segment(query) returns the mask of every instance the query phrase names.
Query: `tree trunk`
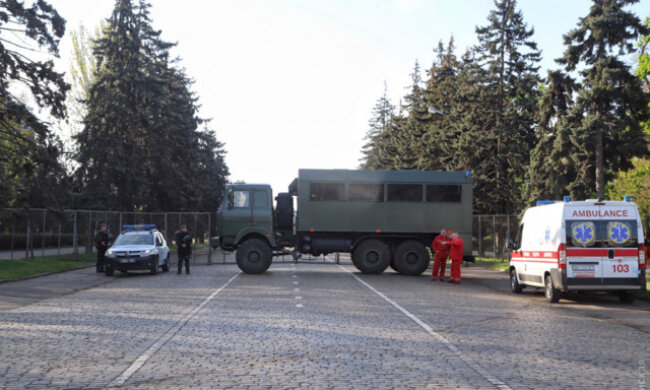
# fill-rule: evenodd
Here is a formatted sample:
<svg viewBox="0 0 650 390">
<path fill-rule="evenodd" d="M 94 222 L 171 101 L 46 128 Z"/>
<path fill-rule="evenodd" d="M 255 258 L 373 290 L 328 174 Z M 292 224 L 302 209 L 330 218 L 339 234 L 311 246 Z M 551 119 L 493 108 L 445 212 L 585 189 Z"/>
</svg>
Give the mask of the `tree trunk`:
<svg viewBox="0 0 650 390">
<path fill-rule="evenodd" d="M 603 199 L 604 195 L 604 158 L 603 135 L 602 130 L 599 129 L 596 133 L 595 146 L 595 163 L 596 193 L 598 199 Z"/>
</svg>

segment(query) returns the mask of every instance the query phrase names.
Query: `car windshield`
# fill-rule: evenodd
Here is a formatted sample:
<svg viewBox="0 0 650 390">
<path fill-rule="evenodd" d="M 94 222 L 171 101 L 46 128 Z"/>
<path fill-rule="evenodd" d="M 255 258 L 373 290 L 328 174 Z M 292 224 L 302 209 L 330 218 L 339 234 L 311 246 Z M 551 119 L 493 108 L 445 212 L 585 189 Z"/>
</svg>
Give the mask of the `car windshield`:
<svg viewBox="0 0 650 390">
<path fill-rule="evenodd" d="M 153 235 L 149 234 L 125 234 L 120 236 L 115 240 L 114 246 L 137 245 L 153 245 Z"/>
<path fill-rule="evenodd" d="M 637 224 L 635 220 L 567 220 L 566 226 L 567 240 L 568 246 L 585 248 L 592 247 L 635 247 L 638 245 L 637 240 Z"/>
</svg>

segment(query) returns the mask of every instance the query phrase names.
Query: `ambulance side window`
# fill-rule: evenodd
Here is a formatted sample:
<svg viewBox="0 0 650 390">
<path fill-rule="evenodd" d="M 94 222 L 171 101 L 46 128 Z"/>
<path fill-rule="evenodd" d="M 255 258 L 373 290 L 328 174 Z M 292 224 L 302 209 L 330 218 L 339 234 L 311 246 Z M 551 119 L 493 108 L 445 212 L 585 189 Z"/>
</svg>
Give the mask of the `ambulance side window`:
<svg viewBox="0 0 650 390">
<path fill-rule="evenodd" d="M 521 224 L 517 233 L 514 244 L 514 248 L 516 249 L 520 249 L 521 247 L 521 243 L 524 225 L 522 224 Z"/>
</svg>

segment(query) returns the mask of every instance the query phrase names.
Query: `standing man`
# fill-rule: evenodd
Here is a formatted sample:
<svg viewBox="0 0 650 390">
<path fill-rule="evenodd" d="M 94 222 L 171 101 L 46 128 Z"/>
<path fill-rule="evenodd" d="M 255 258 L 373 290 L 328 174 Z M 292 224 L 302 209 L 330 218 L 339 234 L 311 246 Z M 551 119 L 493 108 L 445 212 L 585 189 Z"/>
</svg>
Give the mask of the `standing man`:
<svg viewBox="0 0 650 390">
<path fill-rule="evenodd" d="M 186 274 L 190 274 L 190 260 L 192 252 L 192 235 L 188 231 L 187 226 L 183 224 L 180 228 L 180 231 L 177 231 L 175 235 L 175 242 L 177 246 L 178 250 L 178 269 L 177 274 L 181 274 L 183 261 L 185 262 Z"/>
<path fill-rule="evenodd" d="M 99 230 L 95 236 L 94 239 L 97 251 L 96 270 L 97 273 L 104 272 L 104 256 L 110 244 L 110 238 L 107 232 L 107 225 L 104 223 L 100 223 Z"/>
<path fill-rule="evenodd" d="M 432 249 L 435 254 L 432 273 L 432 281 L 438 280 L 438 275 L 440 282 L 444 281 L 445 274 L 446 268 L 446 263 L 449 253 L 448 254 L 449 247 L 448 242 L 447 229 L 442 229 L 439 235 L 434 238 L 432 245 Z"/>
<path fill-rule="evenodd" d="M 463 258 L 464 243 L 458 234 L 459 233 L 453 233 L 451 237 L 451 241 L 449 242 L 450 248 L 450 256 L 452 261 L 451 268 L 449 283 L 453 283 L 460 284 L 461 282 L 461 269 L 460 269 Z"/>
</svg>

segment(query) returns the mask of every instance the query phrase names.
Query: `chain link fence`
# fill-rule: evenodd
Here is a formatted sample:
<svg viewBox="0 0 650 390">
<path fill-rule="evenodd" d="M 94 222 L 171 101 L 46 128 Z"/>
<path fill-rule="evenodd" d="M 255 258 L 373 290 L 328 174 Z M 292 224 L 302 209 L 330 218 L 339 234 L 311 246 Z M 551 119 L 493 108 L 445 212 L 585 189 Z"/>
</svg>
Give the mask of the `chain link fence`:
<svg viewBox="0 0 650 390">
<path fill-rule="evenodd" d="M 1 209 L 0 214 L 0 260 L 6 260 L 39 256 L 53 256 L 67 254 L 72 254 L 74 259 L 78 259 L 80 253 L 91 254 L 94 249 L 94 237 L 101 223 L 107 223 L 108 232 L 116 237 L 122 230 L 122 224 L 155 224 L 164 235 L 170 245 L 181 224 L 186 224 L 196 239 L 195 263 L 198 252 L 202 256 L 207 253 L 207 261 L 211 263 L 213 252 L 209 245 L 209 238 L 216 233 L 211 212 L 167 212 L 163 213 L 79 210 L 17 209 Z"/>
</svg>

